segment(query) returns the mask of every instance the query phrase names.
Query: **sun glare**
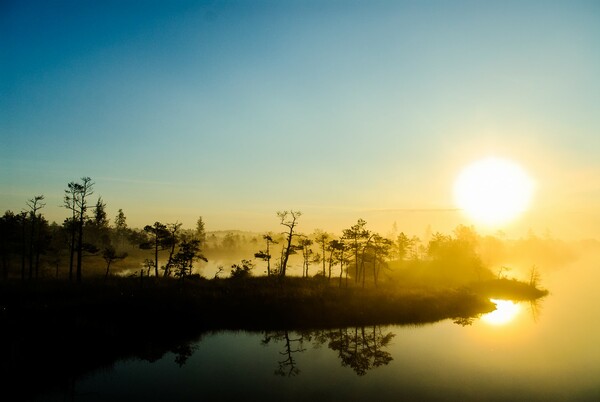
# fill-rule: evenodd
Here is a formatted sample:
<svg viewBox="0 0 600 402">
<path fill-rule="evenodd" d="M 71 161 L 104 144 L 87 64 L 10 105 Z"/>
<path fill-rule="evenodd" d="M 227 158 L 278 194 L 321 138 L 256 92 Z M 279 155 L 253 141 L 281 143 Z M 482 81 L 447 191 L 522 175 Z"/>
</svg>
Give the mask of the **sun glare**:
<svg viewBox="0 0 600 402">
<path fill-rule="evenodd" d="M 496 310 L 487 314 L 484 314 L 481 318 L 481 320 L 489 324 L 494 325 L 503 325 L 511 321 L 516 317 L 520 310 L 520 306 L 512 301 L 506 300 L 491 299 L 492 302 L 496 304 Z"/>
<path fill-rule="evenodd" d="M 508 222 L 514 219 L 528 208 L 533 192 L 533 182 L 524 170 L 517 164 L 505 159 L 491 157 L 473 163 L 465 168 L 460 174 L 455 182 L 454 189 L 455 202 L 469 217 L 479 223 L 492 226 Z"/>
</svg>

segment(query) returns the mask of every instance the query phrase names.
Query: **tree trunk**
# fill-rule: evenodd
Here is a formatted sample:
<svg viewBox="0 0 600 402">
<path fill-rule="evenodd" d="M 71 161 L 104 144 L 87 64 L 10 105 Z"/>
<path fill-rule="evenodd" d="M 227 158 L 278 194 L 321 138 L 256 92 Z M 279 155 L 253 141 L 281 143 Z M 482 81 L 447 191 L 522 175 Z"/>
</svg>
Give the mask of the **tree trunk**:
<svg viewBox="0 0 600 402">
<path fill-rule="evenodd" d="M 77 255 L 76 278 L 76 282 L 81 284 L 82 278 L 82 264 L 83 242 L 83 210 L 79 219 L 77 250 Z"/>
<path fill-rule="evenodd" d="M 287 245 L 282 266 L 281 276 L 285 277 L 286 273 L 286 269 L 290 253 L 293 234 L 293 227 L 292 227 L 289 232 L 287 241 Z"/>
<path fill-rule="evenodd" d="M 171 248 L 166 266 L 165 267 L 165 271 L 163 275 L 164 277 L 168 277 L 169 276 L 170 268 L 172 263 L 172 259 L 176 245 L 175 236 L 173 236 L 172 239 L 172 243 Z M 157 277 L 158 275 L 158 270 L 157 272 Z"/>
<path fill-rule="evenodd" d="M 74 221 L 73 223 L 73 227 L 71 231 L 70 251 L 69 264 L 69 281 L 73 281 L 73 268 L 74 264 L 75 246 L 75 232 Z"/>
<path fill-rule="evenodd" d="M 329 281 L 331 279 L 332 267 L 334 250 L 335 250 L 332 246 L 328 261 L 328 277 Z"/>
<path fill-rule="evenodd" d="M 342 287 L 343 271 L 343 260 L 341 256 L 340 258 L 340 270 L 339 285 L 340 289 Z"/>
<path fill-rule="evenodd" d="M 158 253 L 159 245 L 158 232 L 158 228 L 157 230 L 156 228 L 157 232 L 155 235 L 155 276 L 158 277 Z"/>
<path fill-rule="evenodd" d="M 22 223 L 21 244 L 21 278 L 24 282 L 25 278 L 26 256 L 26 237 L 25 220 L 23 219 Z"/>
<path fill-rule="evenodd" d="M 266 249 L 267 259 L 267 276 L 269 277 L 271 276 L 270 263 L 270 256 L 269 241 L 267 238 L 267 245 Z"/>
<path fill-rule="evenodd" d="M 112 261 L 109 260 L 107 263 L 106 273 L 105 274 L 104 281 L 106 281 L 108 277 L 109 273 L 110 266 Z"/>
<path fill-rule="evenodd" d="M 28 278 L 30 281 L 33 277 L 33 266 L 34 246 L 35 224 L 35 215 L 33 215 L 31 219 L 31 227 L 29 243 L 29 256 L 28 254 L 29 262 L 29 274 Z"/>
<path fill-rule="evenodd" d="M 359 260 L 358 253 L 359 255 L 358 248 L 358 244 L 356 240 L 355 242 L 355 283 L 358 283 L 359 279 Z"/>
</svg>

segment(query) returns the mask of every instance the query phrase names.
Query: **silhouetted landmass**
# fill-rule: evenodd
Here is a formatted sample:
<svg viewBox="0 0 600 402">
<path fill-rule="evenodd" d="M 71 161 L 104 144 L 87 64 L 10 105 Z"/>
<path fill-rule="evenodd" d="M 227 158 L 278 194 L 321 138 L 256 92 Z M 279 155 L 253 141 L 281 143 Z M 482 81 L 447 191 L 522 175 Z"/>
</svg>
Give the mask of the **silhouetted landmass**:
<svg viewBox="0 0 600 402">
<path fill-rule="evenodd" d="M 487 289 L 412 288 L 340 288 L 321 278 L 299 278 L 253 277 L 207 280 L 196 276 L 184 280 L 161 278 L 111 278 L 107 281 L 99 279 L 78 284 L 59 281 L 4 281 L 0 283 L 0 345 L 4 388 L 30 397 L 41 389 L 69 387 L 69 382 L 99 367 L 110 366 L 118 359 L 133 357 L 156 360 L 168 351 L 175 351 L 184 363 L 186 355 L 184 346 L 204 332 L 228 329 L 257 331 L 322 330 L 391 324 L 414 325 L 434 322 L 448 318 L 463 319 L 494 310 L 494 304 L 487 299 Z M 521 291 L 517 281 L 495 281 L 504 289 L 516 284 L 517 293 Z M 341 345 L 338 338 L 330 340 L 335 345 Z M 352 366 L 353 358 L 349 356 L 348 364 Z"/>
<path fill-rule="evenodd" d="M 538 288 L 529 284 L 512 279 L 506 279 L 501 279 L 478 282 L 471 284 L 470 287 L 475 293 L 489 298 L 502 299 L 508 299 L 516 301 L 537 299 L 548 295 L 548 290 Z"/>
</svg>

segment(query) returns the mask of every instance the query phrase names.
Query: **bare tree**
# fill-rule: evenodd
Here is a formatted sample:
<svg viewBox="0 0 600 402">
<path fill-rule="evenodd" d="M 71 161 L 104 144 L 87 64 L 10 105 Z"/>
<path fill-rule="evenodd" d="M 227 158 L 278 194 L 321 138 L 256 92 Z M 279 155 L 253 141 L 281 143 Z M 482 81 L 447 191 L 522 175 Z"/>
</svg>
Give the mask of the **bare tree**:
<svg viewBox="0 0 600 402">
<path fill-rule="evenodd" d="M 29 207 L 30 223 L 29 255 L 29 279 L 32 279 L 34 262 L 34 253 L 38 254 L 37 255 L 35 267 L 35 276 L 37 280 L 39 270 L 39 258 L 40 246 L 39 235 L 35 232 L 39 230 L 37 226 L 38 216 L 37 212 L 45 206 L 46 204 L 41 201 L 45 200 L 43 195 L 39 195 L 27 201 L 27 206 Z"/>
<path fill-rule="evenodd" d="M 287 266 L 290 254 L 292 254 L 293 248 L 292 243 L 293 237 L 297 235 L 294 231 L 297 225 L 298 218 L 302 215 L 301 211 L 286 211 L 277 211 L 277 215 L 280 219 L 280 224 L 288 228 L 288 230 L 284 233 L 286 236 L 286 246 L 284 250 L 282 259 L 280 272 L 280 276 L 285 277 L 286 273 Z"/>
<path fill-rule="evenodd" d="M 80 183 L 72 182 L 68 183 L 68 187 L 65 191 L 63 206 L 72 211 L 72 221 L 67 225 L 71 226 L 71 252 L 69 278 L 72 279 L 73 261 L 73 255 L 76 251 L 77 258 L 76 265 L 76 279 L 78 283 L 82 280 L 82 269 L 83 241 L 84 223 L 87 216 L 88 204 L 88 197 L 93 194 L 93 183 L 90 177 L 83 177 Z"/>
<path fill-rule="evenodd" d="M 71 211 L 71 217 L 64 220 L 64 225 L 69 233 L 69 280 L 72 281 L 76 247 L 76 236 L 77 230 L 76 221 L 77 215 L 76 198 L 77 200 L 80 184 L 71 181 L 65 191 L 63 202 L 63 206 Z"/>
<path fill-rule="evenodd" d="M 79 186 L 78 197 L 75 198 L 75 203 L 78 210 L 78 231 L 77 254 L 76 280 L 79 284 L 82 279 L 82 266 L 83 244 L 83 236 L 84 220 L 85 222 L 88 207 L 87 202 L 88 197 L 93 194 L 93 186 L 94 184 L 89 177 L 83 177 Z"/>
</svg>

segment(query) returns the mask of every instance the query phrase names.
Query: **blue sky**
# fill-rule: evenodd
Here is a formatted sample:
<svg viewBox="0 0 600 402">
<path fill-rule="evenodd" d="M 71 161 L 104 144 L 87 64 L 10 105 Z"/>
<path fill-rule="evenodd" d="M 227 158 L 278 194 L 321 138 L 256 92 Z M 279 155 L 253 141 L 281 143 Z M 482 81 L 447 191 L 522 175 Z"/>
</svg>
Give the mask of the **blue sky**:
<svg viewBox="0 0 600 402">
<path fill-rule="evenodd" d="M 19 211 L 34 194 L 47 196 L 46 216 L 59 221 L 67 214 L 59 207 L 65 184 L 82 176 L 92 176 L 112 215 L 122 207 L 132 225 L 179 220 L 190 226 L 200 214 L 210 229 L 277 229 L 276 209 L 303 209 L 306 230 L 319 226 L 338 230 L 363 217 L 385 232 L 394 221 L 413 232 L 430 224 L 444 230 L 464 219 L 453 208 L 452 183 L 463 165 L 490 154 L 517 160 L 539 183 L 533 211 L 522 219 L 519 228 L 567 230 L 566 219 L 576 234 L 588 236 L 599 226 L 600 184 L 600 74 L 600 3 L 590 2 L 295 1 L 4 1 L 0 7 L 0 168 L 0 207 Z"/>
</svg>

